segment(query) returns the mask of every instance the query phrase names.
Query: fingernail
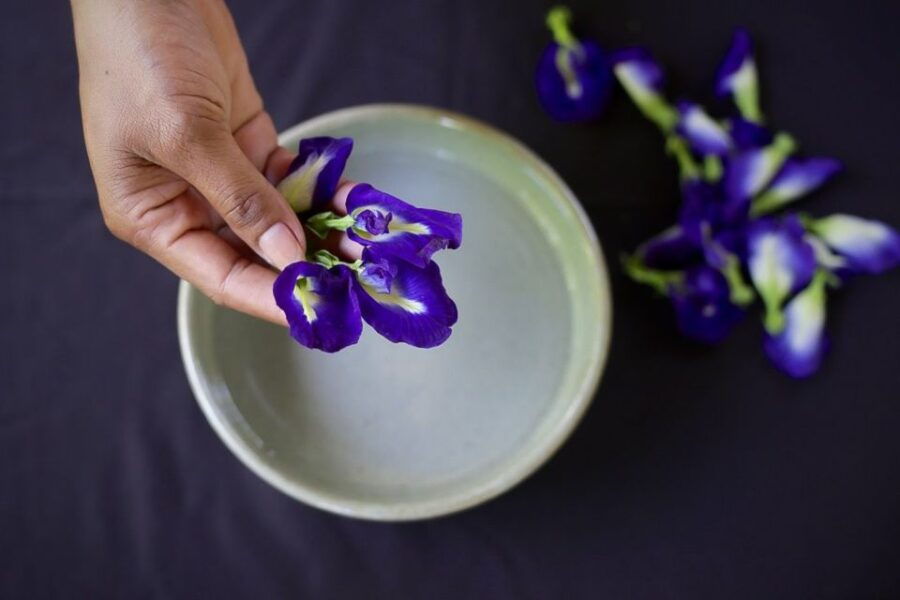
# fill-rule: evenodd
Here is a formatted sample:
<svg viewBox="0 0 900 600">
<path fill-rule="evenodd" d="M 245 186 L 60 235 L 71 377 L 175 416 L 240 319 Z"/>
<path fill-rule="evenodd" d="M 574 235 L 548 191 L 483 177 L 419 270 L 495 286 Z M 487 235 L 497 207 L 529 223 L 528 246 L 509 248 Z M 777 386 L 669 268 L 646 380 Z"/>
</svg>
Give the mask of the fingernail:
<svg viewBox="0 0 900 600">
<path fill-rule="evenodd" d="M 281 270 L 289 264 L 305 259 L 303 249 L 295 236 L 285 224 L 279 222 L 269 228 L 259 239 L 259 246 L 264 258 L 271 264 Z"/>
</svg>

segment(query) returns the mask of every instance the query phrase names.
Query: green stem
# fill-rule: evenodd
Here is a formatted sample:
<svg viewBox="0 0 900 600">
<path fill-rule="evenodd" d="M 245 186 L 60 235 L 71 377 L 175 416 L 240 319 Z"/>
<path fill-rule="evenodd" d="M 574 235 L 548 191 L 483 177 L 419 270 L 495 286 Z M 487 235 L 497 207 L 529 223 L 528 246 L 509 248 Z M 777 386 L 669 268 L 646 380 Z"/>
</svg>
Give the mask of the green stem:
<svg viewBox="0 0 900 600">
<path fill-rule="evenodd" d="M 621 260 L 624 272 L 635 281 L 652 287 L 658 292 L 663 295 L 668 295 L 672 286 L 680 284 L 683 279 L 683 273 L 679 271 L 665 271 L 653 269 L 646 267 L 639 256 L 635 255 L 622 255 Z"/>
<path fill-rule="evenodd" d="M 574 49 L 579 46 L 579 42 L 572 33 L 569 27 L 571 19 L 571 12 L 569 8 L 564 6 L 559 5 L 554 7 L 547 13 L 546 24 L 551 32 L 556 43 L 569 49 Z"/>
<path fill-rule="evenodd" d="M 327 212 L 319 213 L 308 218 L 305 222 L 306 227 L 318 237 L 323 238 L 332 230 L 344 231 L 349 228 L 354 224 L 355 220 L 351 215 L 341 216 L 329 211 Z"/>
</svg>

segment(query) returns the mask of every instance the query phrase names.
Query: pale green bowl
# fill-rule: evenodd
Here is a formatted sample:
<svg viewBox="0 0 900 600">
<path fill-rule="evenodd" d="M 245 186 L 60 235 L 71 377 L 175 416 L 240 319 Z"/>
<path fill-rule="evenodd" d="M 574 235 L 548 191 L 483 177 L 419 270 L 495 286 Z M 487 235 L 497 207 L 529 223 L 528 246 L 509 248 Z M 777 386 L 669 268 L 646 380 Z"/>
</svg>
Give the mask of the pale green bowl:
<svg viewBox="0 0 900 600">
<path fill-rule="evenodd" d="M 301 348 L 282 329 L 216 306 L 183 281 L 177 305 L 181 349 L 191 386 L 206 417 L 226 445 L 257 475 L 290 496 L 329 511 L 368 519 L 403 520 L 431 517 L 471 507 L 508 490 L 544 463 L 569 435 L 595 394 L 607 353 L 611 324 L 611 304 L 604 261 L 591 225 L 569 189 L 545 163 L 506 134 L 471 119 L 436 109 L 399 105 L 367 105 L 330 113 L 288 129 L 280 138 L 282 145 L 294 148 L 300 138 L 318 135 L 352 136 L 356 144 L 345 176 L 368 183 L 418 205 L 458 212 L 464 216 L 463 248 L 437 254 L 447 289 L 458 305 L 460 318 L 448 343 L 427 351 L 390 343 L 367 328 L 359 344 L 333 355 Z"/>
</svg>

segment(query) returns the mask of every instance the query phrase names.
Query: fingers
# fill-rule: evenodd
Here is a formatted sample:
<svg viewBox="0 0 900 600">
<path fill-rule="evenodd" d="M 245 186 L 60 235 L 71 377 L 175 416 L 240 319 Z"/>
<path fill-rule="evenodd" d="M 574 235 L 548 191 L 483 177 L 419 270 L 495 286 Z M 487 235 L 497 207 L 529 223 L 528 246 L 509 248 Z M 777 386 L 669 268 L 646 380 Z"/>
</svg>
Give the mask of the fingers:
<svg viewBox="0 0 900 600">
<path fill-rule="evenodd" d="M 216 303 L 283 326 L 287 324 L 284 315 L 275 303 L 272 290 L 276 275 L 273 271 L 243 256 L 224 240 L 209 230 L 198 229 L 187 231 L 156 255 L 157 259 L 182 278 L 193 284 Z"/>
<path fill-rule="evenodd" d="M 203 138 L 199 146 L 182 158 L 182 162 L 167 165 L 185 178 L 207 199 L 237 236 L 262 257 L 278 269 L 305 258 L 305 240 L 298 219 L 285 200 L 261 172 L 267 165 L 270 156 L 276 150 L 274 129 L 268 116 L 260 112 L 233 135 L 213 135 Z"/>
<path fill-rule="evenodd" d="M 350 191 L 357 185 L 357 182 L 346 180 L 342 180 L 339 185 L 332 200 L 332 210 L 338 214 L 347 215 L 346 204 Z"/>
</svg>

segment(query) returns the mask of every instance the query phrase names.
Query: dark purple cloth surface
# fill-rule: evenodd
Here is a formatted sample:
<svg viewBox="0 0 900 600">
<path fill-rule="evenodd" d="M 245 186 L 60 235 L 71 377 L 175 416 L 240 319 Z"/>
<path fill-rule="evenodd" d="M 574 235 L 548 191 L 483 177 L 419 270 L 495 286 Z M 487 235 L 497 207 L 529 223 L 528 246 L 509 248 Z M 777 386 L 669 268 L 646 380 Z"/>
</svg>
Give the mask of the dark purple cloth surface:
<svg viewBox="0 0 900 600">
<path fill-rule="evenodd" d="M 175 278 L 149 259 L 112 238 L 102 224 L 81 137 L 70 17 L 63 2 L 10 1 L 0 20 L 0 207 L 0 598 L 900 598 L 900 272 L 857 281 L 830 302 L 829 327 L 835 343 L 822 372 L 809 382 L 793 382 L 773 371 L 761 352 L 761 328 L 750 317 L 719 350 L 700 349 L 679 338 L 666 305 L 621 275 L 614 258 L 673 221 L 677 196 L 675 169 L 656 132 L 619 93 L 603 121 L 590 126 L 561 126 L 543 116 L 532 91 L 532 69 L 547 37 L 542 24 L 547 4 L 538 1 L 236 2 L 231 4 L 261 92 L 279 129 L 331 109 L 368 102 L 415 102 L 441 106 L 485 120 L 520 138 L 558 170 L 586 205 L 611 263 L 616 318 L 610 360 L 594 405 L 563 451 L 525 483 L 495 501 L 452 517 L 412 524 L 376 524 L 341 518 L 299 504 L 266 485 L 238 462 L 214 435 L 192 398 L 180 361 L 175 329 Z M 609 45 L 648 43 L 670 68 L 674 91 L 708 100 L 713 71 L 735 25 L 747 25 L 759 43 L 764 106 L 773 123 L 794 133 L 808 151 L 842 158 L 849 171 L 805 205 L 817 215 L 839 210 L 900 224 L 900 42 L 896 34 L 900 5 L 895 2 L 751 2 L 633 0 L 573 3 L 578 27 Z"/>
</svg>

